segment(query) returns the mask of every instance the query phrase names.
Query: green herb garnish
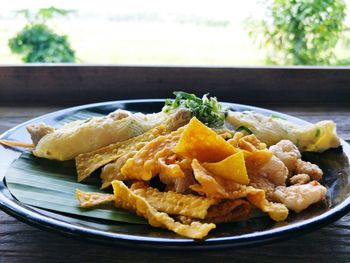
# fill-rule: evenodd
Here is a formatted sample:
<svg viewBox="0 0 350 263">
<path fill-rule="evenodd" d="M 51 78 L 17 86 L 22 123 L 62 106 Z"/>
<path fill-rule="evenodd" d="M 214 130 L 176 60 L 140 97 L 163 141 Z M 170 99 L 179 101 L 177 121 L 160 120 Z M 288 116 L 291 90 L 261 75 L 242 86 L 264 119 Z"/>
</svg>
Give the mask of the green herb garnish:
<svg viewBox="0 0 350 263">
<path fill-rule="evenodd" d="M 222 127 L 224 123 L 225 118 L 228 113 L 228 108 L 224 107 L 219 103 L 215 97 L 208 98 L 206 93 L 200 100 L 196 95 L 180 91 L 172 93 L 176 96 L 174 100 L 167 99 L 163 108 L 163 111 L 168 112 L 171 110 L 181 107 L 188 108 L 195 117 L 208 126 L 217 127 Z"/>
<path fill-rule="evenodd" d="M 319 128 L 316 130 L 315 137 L 318 138 L 319 137 L 321 132 Z"/>
<path fill-rule="evenodd" d="M 287 120 L 287 119 L 277 115 L 272 115 L 269 117 L 273 118 L 285 120 Z"/>
<path fill-rule="evenodd" d="M 240 126 L 235 130 L 238 132 L 244 131 L 249 134 L 253 134 L 253 132 L 248 128 L 244 126 Z"/>
</svg>

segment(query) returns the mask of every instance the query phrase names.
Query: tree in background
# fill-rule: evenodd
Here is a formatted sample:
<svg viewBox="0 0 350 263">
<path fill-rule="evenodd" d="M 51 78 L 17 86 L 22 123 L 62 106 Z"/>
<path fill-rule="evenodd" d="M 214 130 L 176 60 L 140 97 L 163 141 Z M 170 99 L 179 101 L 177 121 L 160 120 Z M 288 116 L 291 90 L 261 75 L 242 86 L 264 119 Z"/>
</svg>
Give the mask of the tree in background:
<svg viewBox="0 0 350 263">
<path fill-rule="evenodd" d="M 261 48 L 267 48 L 267 64 L 273 64 L 296 65 L 320 65 L 347 64 L 350 60 L 338 60 L 334 52 L 334 48 L 340 39 L 345 27 L 344 22 L 346 14 L 346 3 L 342 0 L 271 0 L 266 2 L 267 8 L 267 18 L 261 21 L 256 21 L 252 19 L 248 20 L 249 35 L 259 44 Z"/>
<path fill-rule="evenodd" d="M 69 43 L 67 35 L 60 35 L 54 32 L 47 24 L 48 20 L 52 19 L 55 15 L 66 16 L 74 11 L 71 10 L 67 10 L 52 7 L 48 8 L 44 8 L 40 9 L 36 12 L 32 12 L 27 9 L 17 11 L 17 14 L 23 15 L 26 19 L 27 23 L 23 29 L 7 42 L 13 54 L 19 54 L 24 62 L 47 62 L 51 63 L 68 62 L 75 62 L 75 52 L 71 47 Z"/>
</svg>

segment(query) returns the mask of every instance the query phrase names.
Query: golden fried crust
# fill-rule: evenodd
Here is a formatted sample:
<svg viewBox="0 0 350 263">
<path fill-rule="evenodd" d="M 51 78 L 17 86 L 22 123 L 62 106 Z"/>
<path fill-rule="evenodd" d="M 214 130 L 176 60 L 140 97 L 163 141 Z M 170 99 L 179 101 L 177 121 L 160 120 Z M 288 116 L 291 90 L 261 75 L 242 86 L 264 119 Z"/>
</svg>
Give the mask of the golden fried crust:
<svg viewBox="0 0 350 263">
<path fill-rule="evenodd" d="M 258 208 L 262 211 L 268 214 L 271 219 L 275 221 L 284 221 L 288 216 L 289 212 L 286 206 L 280 203 L 269 202 L 266 198 L 265 193 L 265 191 L 248 186 L 246 190 L 246 197 L 251 204 Z"/>
<path fill-rule="evenodd" d="M 242 149 L 252 152 L 260 150 L 266 149 L 266 144 L 261 142 L 254 134 L 253 134 L 242 137 L 238 142 L 239 148 Z"/>
<path fill-rule="evenodd" d="M 206 217 L 209 207 L 217 202 L 215 199 L 192 195 L 189 194 L 187 195 L 180 194 L 172 191 L 164 192 L 159 192 L 156 188 L 149 187 L 145 184 L 140 182 L 141 183 L 136 183 L 131 186 L 131 189 L 135 194 L 144 198 L 156 209 L 159 211 L 165 212 L 169 214 L 182 215 L 194 218 L 198 218 L 203 219 Z"/>
<path fill-rule="evenodd" d="M 205 218 L 210 207 L 218 202 L 218 200 L 192 195 L 184 195 L 171 191 L 165 192 L 161 192 L 156 189 L 149 186 L 142 182 L 137 182 L 132 185 L 130 189 L 133 193 L 143 198 L 154 208 L 159 211 L 175 215 L 182 215 L 194 218 L 204 219 Z M 76 191 L 76 196 L 81 206 L 86 207 L 96 206 L 108 202 L 114 201 L 116 197 L 112 194 L 106 194 L 95 192 L 84 192 L 78 189 Z"/>
<path fill-rule="evenodd" d="M 76 163 L 76 167 L 78 176 L 78 181 L 81 181 L 90 175 L 94 171 L 100 167 L 115 160 L 124 155 L 132 151 L 138 150 L 144 146 L 147 142 L 152 140 L 162 134 L 166 133 L 166 125 L 161 125 L 143 134 L 125 141 L 120 142 L 109 145 L 94 151 L 78 155 L 75 159 Z"/>
<path fill-rule="evenodd" d="M 124 166 L 121 168 L 121 172 L 125 179 L 136 180 L 143 180 L 148 181 L 154 176 L 162 171 L 162 167 L 159 162 L 163 159 L 173 155 L 172 149 L 178 141 L 184 129 L 180 127 L 178 130 L 166 135 L 159 136 L 146 144 L 142 149 L 138 151 L 136 155 L 132 158 L 128 159 Z M 177 166 L 179 169 L 173 169 L 177 171 L 180 169 L 176 163 L 174 166 Z"/>
<path fill-rule="evenodd" d="M 190 186 L 192 190 L 196 191 L 200 194 L 205 195 L 208 197 L 220 199 L 235 199 L 240 198 L 241 190 L 244 186 L 231 180 L 219 177 L 214 175 L 203 167 L 195 158 L 192 162 L 192 166 L 195 178 L 198 183 Z"/>
<path fill-rule="evenodd" d="M 110 202 L 114 201 L 115 198 L 113 194 L 107 194 L 92 192 L 84 192 L 78 189 L 76 191 L 76 198 L 78 199 L 80 206 L 85 207 L 89 207 L 96 206 L 101 204 Z"/>
<path fill-rule="evenodd" d="M 230 156 L 219 162 L 213 163 L 202 163 L 202 166 L 216 176 L 224 178 L 242 184 L 248 184 L 249 182 L 248 174 L 247 174 L 243 151 L 240 151 Z"/>
<path fill-rule="evenodd" d="M 121 173 L 121 167 L 125 164 L 128 159 L 133 157 L 137 152 L 138 151 L 132 151 L 123 155 L 113 162 L 110 163 L 104 166 L 100 175 L 102 182 L 101 190 L 111 185 L 112 181 L 117 180 L 121 180 L 119 181 L 125 180 L 125 178 Z"/>
<path fill-rule="evenodd" d="M 286 219 L 288 215 L 288 209 L 282 204 L 269 202 L 266 198 L 265 191 L 260 189 L 257 189 L 251 186 L 248 186 L 236 184 L 229 180 L 220 178 L 214 176 L 203 167 L 199 163 L 196 159 L 193 159 L 192 165 L 195 177 L 199 184 L 193 185 L 190 188 L 200 194 L 204 194 L 208 197 L 222 199 L 230 199 L 247 198 L 249 202 L 264 212 L 268 213 L 271 219 L 278 221 L 282 221 Z"/>
<path fill-rule="evenodd" d="M 193 117 L 187 126 L 182 135 L 177 145 L 174 147 L 173 151 L 178 154 L 187 158 L 192 159 L 196 159 L 202 162 L 216 162 L 220 161 L 233 154 L 237 152 L 238 150 L 211 129 L 206 126 L 197 119 Z"/>
<path fill-rule="evenodd" d="M 155 227 L 162 227 L 171 230 L 180 235 L 183 236 L 196 239 L 202 239 L 208 234 L 210 230 L 216 227 L 214 223 L 204 223 L 194 222 L 189 225 L 184 224 L 177 222 L 167 214 L 162 212 L 158 212 L 150 203 L 146 201 L 146 199 L 136 194 L 124 185 L 124 183 L 120 181 L 113 181 L 112 184 L 114 190 L 115 200 L 115 205 L 122 208 L 136 212 L 138 215 L 142 216 L 148 220 L 149 224 Z"/>
</svg>

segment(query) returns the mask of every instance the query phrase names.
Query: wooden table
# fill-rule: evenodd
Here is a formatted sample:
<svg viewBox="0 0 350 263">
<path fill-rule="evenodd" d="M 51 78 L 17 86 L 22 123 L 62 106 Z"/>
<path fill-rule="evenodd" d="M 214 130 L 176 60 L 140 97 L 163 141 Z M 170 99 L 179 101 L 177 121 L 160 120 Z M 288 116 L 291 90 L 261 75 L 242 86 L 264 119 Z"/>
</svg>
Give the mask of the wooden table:
<svg viewBox="0 0 350 263">
<path fill-rule="evenodd" d="M 245 248 L 246 249 L 187 252 L 153 251 L 129 248 L 115 247 L 107 247 L 103 245 L 90 243 L 85 241 L 71 239 L 37 229 L 20 222 L 0 211 L 0 262 L 125 262 L 191 262 L 195 261 L 212 262 L 221 262 L 225 261 L 238 262 L 350 262 L 350 215 L 345 216 L 333 224 L 311 233 L 295 238 L 257 247 Z M 273 109 L 313 122 L 325 119 L 333 119 L 337 124 L 338 132 L 341 137 L 350 142 L 350 107 L 313 108 L 309 107 L 295 108 L 278 107 Z M 13 107 L 0 107 L 0 133 L 20 123 L 32 118 L 58 109 L 58 107 Z"/>
</svg>

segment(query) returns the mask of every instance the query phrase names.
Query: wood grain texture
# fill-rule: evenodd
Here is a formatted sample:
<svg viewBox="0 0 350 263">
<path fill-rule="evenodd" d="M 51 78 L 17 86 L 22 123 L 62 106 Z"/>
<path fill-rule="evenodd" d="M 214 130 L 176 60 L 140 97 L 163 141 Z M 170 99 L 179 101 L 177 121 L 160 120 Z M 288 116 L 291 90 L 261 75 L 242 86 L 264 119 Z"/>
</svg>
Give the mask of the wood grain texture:
<svg viewBox="0 0 350 263">
<path fill-rule="evenodd" d="M 229 101 L 246 104 L 270 106 L 274 105 L 281 106 L 296 103 L 301 106 L 308 106 L 312 105 L 321 106 L 339 106 L 350 107 L 350 68 L 310 68 L 304 67 L 264 68 L 233 68 L 223 67 L 211 68 L 207 67 L 139 66 L 73 66 L 60 65 L 42 66 L 0 66 L 0 105 L 73 105 L 99 101 L 105 101 L 136 98 L 159 98 L 172 97 L 172 91 L 181 90 L 201 94 L 209 92 L 222 101 Z"/>
<path fill-rule="evenodd" d="M 298 237 L 263 246 L 231 250 L 173 252 L 169 251 L 157 251 L 117 247 L 107 247 L 102 245 L 68 238 L 34 228 L 15 219 L 0 211 L 0 262 L 262 262 L 350 262 L 350 215 L 345 216 L 334 223 L 314 232 Z M 340 109 L 330 108 L 321 110 L 316 108 L 273 108 L 279 111 L 314 122 L 324 119 L 332 119 L 337 122 L 339 135 L 350 141 L 350 109 Z M 0 133 L 15 125 L 32 118 L 57 109 L 48 107 L 0 107 Z"/>
</svg>

